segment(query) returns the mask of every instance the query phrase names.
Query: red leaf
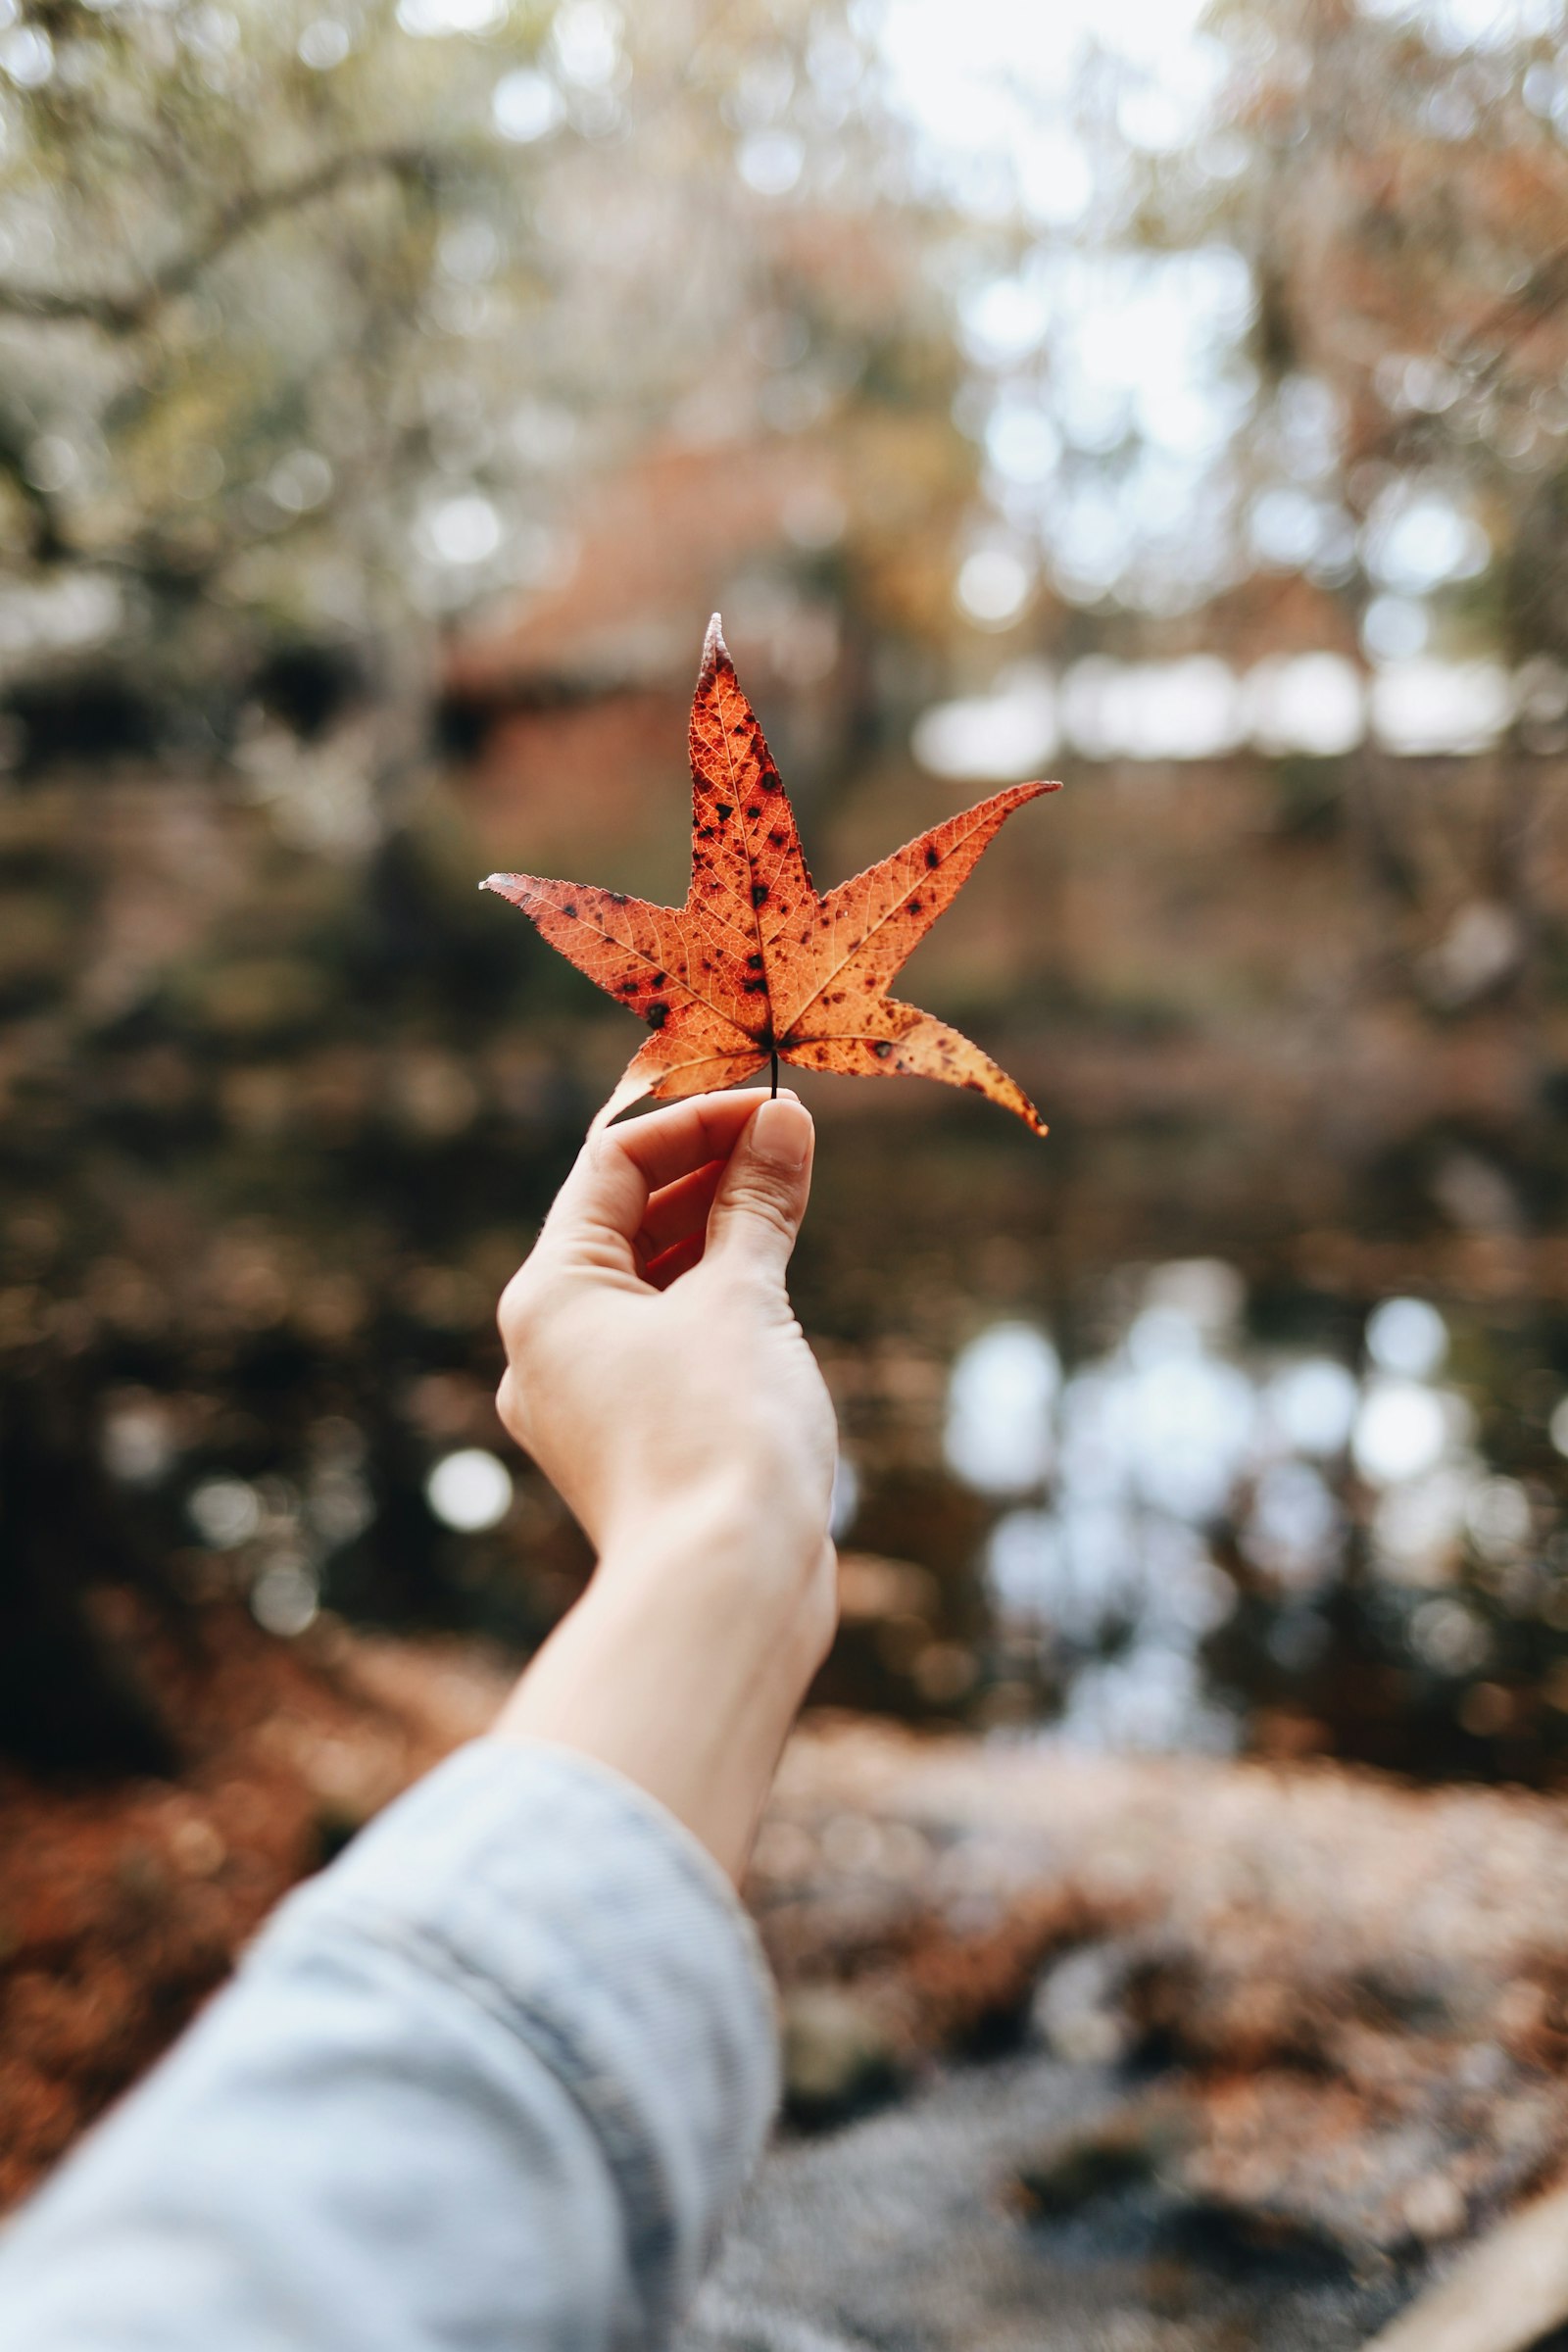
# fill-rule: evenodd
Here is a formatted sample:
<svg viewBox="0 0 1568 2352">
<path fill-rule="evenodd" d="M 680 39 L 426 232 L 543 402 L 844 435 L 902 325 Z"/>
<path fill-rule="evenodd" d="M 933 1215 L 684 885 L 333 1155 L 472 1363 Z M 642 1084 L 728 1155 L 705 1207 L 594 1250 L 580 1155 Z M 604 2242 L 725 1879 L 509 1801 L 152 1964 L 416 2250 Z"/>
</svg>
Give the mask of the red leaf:
<svg viewBox="0 0 1568 2352">
<path fill-rule="evenodd" d="M 872 867 L 819 898 L 805 861 L 792 808 L 757 719 L 741 689 L 715 615 L 710 627 L 692 711 L 693 869 L 686 905 L 676 909 L 588 886 L 514 874 L 494 874 L 482 885 L 524 909 L 548 942 L 653 1029 L 599 1117 L 601 1123 L 645 1096 L 667 1100 L 736 1084 L 777 1056 L 805 1067 L 872 1076 L 908 1072 L 982 1092 L 1045 1134 L 1038 1112 L 1014 1082 L 969 1041 L 933 1017 L 887 995 L 889 983 L 926 931 L 958 893 L 991 838 L 1013 809 L 1059 785 L 1038 781 L 1010 787 L 928 831 Z"/>
</svg>

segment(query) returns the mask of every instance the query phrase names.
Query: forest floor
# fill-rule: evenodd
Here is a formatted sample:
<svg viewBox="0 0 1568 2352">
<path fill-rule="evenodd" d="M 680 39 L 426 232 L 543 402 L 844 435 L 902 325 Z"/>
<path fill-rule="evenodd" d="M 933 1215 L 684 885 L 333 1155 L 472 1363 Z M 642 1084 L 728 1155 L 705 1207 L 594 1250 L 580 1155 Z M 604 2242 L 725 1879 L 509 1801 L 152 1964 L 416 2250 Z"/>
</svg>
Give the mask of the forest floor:
<svg viewBox="0 0 1568 2352">
<path fill-rule="evenodd" d="M 819 1716 L 791 1744 L 747 1890 L 782 1987 L 787 2121 L 699 2313 L 692 2344 L 803 2352 L 868 2341 L 1022 2347 L 1050 2311 L 1054 2343 L 1118 2352 L 1357 2344 L 1458 2248 L 1553 2178 L 1568 2157 L 1568 1808 L 1511 1789 L 1417 1788 L 1329 1766 L 1088 1758 Z M 180 2029 L 274 1901 L 422 1768 L 487 1723 L 506 1679 L 502 1660 L 454 1643 L 393 1642 L 322 1627 L 288 1646 L 220 1610 L 180 1640 L 128 1626 L 185 1743 L 181 1781 L 64 1788 L 0 1774 L 0 2198 L 14 2201 Z"/>
</svg>

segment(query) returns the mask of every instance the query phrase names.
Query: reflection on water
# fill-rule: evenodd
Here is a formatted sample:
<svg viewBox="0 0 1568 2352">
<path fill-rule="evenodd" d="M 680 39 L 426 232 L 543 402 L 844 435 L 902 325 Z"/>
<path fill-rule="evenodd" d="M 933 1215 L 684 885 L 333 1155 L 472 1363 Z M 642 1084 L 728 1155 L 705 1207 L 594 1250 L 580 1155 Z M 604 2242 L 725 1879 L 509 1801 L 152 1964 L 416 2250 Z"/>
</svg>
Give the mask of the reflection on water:
<svg viewBox="0 0 1568 2352">
<path fill-rule="evenodd" d="M 1568 1319 L 1549 1303 L 1328 1293 L 1205 1256 L 1129 1268 L 1108 1255 L 1058 1278 L 1036 1252 L 1006 1247 L 969 1264 L 911 1244 L 907 1213 L 864 1262 L 807 1268 L 817 1333 L 843 1295 L 840 1336 L 821 1344 L 847 1435 L 832 1518 L 845 1556 L 842 1638 L 817 1691 L 822 1700 L 1100 1747 L 1342 1754 L 1423 1775 L 1469 1773 L 1553 1783 L 1568 1777 Z M 532 1466 L 495 1451 L 492 1370 L 464 1332 L 415 1350 L 394 1329 L 386 1392 L 259 1354 L 183 1384 L 123 1377 L 103 1389 L 98 1431 L 103 1468 L 199 1595 L 242 1595 L 270 1633 L 293 1639 L 336 1614 L 381 1622 L 458 1624 L 528 1647 L 581 1589 L 588 1550 Z M 985 1284 L 1016 1303 L 974 1330 L 974 1298 Z"/>
<path fill-rule="evenodd" d="M 1459 1377 L 1458 1356 L 1486 1373 L 1490 1337 L 1422 1298 L 1386 1298 L 1366 1312 L 1356 1351 L 1288 1345 L 1259 1333 L 1241 1275 L 1218 1259 L 1159 1265 L 1113 1285 L 1121 1303 L 1096 1350 L 1078 1355 L 1032 1320 L 999 1319 L 958 1350 L 948 1374 L 942 1443 L 948 1467 L 981 1511 L 976 1563 L 987 1614 L 964 1649 L 948 1639 L 914 1651 L 926 1694 L 1009 1731 L 1036 1725 L 1077 1746 L 1347 1751 L 1413 1769 L 1466 1769 L 1552 1777 L 1568 1750 L 1567 1396 L 1542 1365 L 1524 1372 L 1531 1409 L 1499 1411 L 1486 1380 Z M 854 1544 L 853 1500 L 839 1524 Z"/>
<path fill-rule="evenodd" d="M 1061 1367 L 1055 1349 L 1040 1332 L 1024 1323 L 999 1322 L 969 1346 L 956 1360 L 950 1380 L 945 1448 L 949 1462 L 958 1474 L 982 1492 L 1007 1494 L 1031 1487 L 1046 1477 L 1054 1457 L 1054 1408 L 1061 1383 Z"/>
</svg>

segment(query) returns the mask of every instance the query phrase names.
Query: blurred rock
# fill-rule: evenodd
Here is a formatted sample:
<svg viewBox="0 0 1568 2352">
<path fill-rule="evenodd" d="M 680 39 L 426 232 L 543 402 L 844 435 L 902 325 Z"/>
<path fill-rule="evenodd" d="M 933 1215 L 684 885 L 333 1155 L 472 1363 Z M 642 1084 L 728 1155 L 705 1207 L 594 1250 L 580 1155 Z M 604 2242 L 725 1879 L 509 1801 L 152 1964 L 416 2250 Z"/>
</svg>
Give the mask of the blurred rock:
<svg viewBox="0 0 1568 2352">
<path fill-rule="evenodd" d="M 1124 2001 L 1128 1973 L 1127 1954 L 1114 1945 L 1089 1945 L 1066 1956 L 1043 1976 L 1032 2003 L 1031 2024 L 1040 2040 L 1059 2058 L 1072 2062 L 1115 2064 L 1127 2057 L 1138 2038 Z"/>
<path fill-rule="evenodd" d="M 890 2097 L 899 2084 L 901 2071 L 887 2028 L 868 2003 L 837 1987 L 823 1984 L 798 1987 L 785 1998 L 782 2011 L 783 2060 L 786 2110 L 792 2121 L 811 2128 L 841 2122 Z"/>
</svg>

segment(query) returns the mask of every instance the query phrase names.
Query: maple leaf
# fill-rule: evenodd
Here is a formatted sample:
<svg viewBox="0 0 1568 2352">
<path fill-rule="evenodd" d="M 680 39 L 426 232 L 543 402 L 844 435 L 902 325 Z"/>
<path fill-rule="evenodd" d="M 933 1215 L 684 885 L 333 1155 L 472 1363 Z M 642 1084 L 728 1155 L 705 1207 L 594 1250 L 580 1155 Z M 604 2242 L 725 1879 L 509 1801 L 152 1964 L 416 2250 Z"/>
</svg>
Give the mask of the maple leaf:
<svg viewBox="0 0 1568 2352">
<path fill-rule="evenodd" d="M 930 830 L 821 898 L 807 868 L 792 808 L 755 714 L 739 684 L 715 614 L 709 628 L 692 710 L 693 867 L 686 904 L 672 908 L 601 888 L 520 874 L 492 873 L 481 886 L 522 908 L 551 945 L 653 1030 L 595 1121 L 600 1126 L 645 1096 L 669 1100 L 738 1084 L 776 1057 L 806 1068 L 871 1076 L 916 1074 L 983 1093 L 1045 1133 L 1038 1111 L 1012 1079 L 958 1031 L 886 993 L 895 973 L 961 888 L 990 840 L 1013 809 L 1059 785 L 1035 781 L 1007 788 Z"/>
</svg>

